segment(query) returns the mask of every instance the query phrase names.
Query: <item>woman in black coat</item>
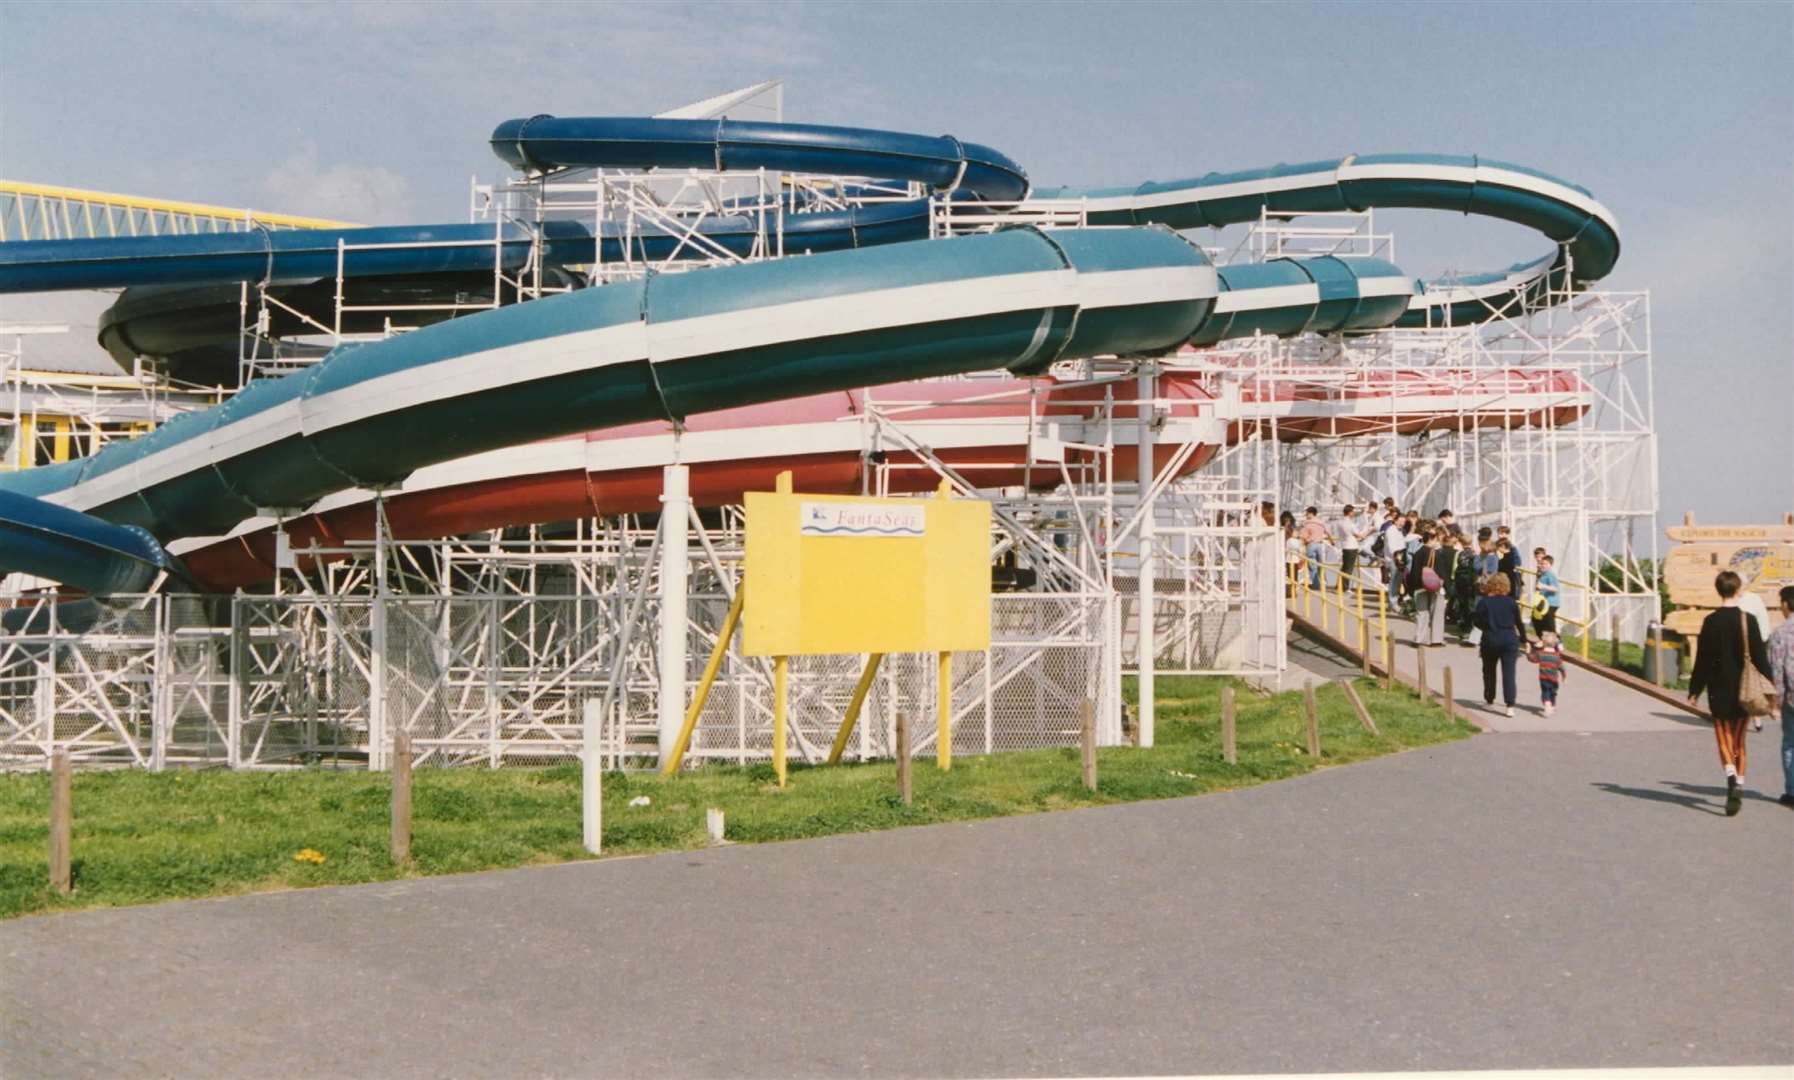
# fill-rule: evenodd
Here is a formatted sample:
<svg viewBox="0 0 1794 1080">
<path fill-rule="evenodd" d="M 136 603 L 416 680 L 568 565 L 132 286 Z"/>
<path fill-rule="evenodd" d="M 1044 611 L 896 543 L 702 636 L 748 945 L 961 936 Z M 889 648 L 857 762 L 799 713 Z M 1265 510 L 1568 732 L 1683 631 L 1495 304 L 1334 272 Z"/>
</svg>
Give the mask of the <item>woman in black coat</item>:
<svg viewBox="0 0 1794 1080">
<path fill-rule="evenodd" d="M 1472 624 L 1483 631 L 1480 646 L 1483 674 L 1484 702 L 1491 706 L 1495 703 L 1496 669 L 1500 665 L 1502 690 L 1506 716 L 1512 717 L 1517 696 L 1516 668 L 1522 644 L 1520 611 L 1510 594 L 1511 588 L 1507 574 L 1487 574 L 1480 583 L 1482 594 L 1472 610 Z"/>
<path fill-rule="evenodd" d="M 1714 586 L 1724 606 L 1706 616 L 1699 635 L 1688 698 L 1691 706 L 1706 691 L 1722 765 L 1727 778 L 1726 815 L 1733 816 L 1739 812 L 1746 767 L 1746 736 L 1748 716 L 1740 703 L 1738 693 L 1746 659 L 1766 677 L 1770 676 L 1770 666 L 1761 627 L 1737 605 L 1736 597 L 1742 585 L 1741 577 L 1730 570 L 1719 573 Z"/>
</svg>

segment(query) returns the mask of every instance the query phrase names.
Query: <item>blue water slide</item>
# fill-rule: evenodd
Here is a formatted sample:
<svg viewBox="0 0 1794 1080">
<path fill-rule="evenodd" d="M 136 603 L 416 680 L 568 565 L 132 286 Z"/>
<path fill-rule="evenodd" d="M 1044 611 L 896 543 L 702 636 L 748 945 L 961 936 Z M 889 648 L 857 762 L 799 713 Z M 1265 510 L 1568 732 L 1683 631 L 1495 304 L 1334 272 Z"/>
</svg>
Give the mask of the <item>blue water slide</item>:
<svg viewBox="0 0 1794 1080">
<path fill-rule="evenodd" d="M 1513 307 L 1518 300 L 1536 301 L 1549 289 L 1578 288 L 1608 275 L 1617 261 L 1620 244 L 1615 218 L 1586 189 L 1530 168 L 1472 156 L 1385 154 L 1365 155 L 1118 188 L 1036 188 L 1034 199 L 1078 199 L 1086 205 L 1091 224 L 1163 224 L 1179 229 L 1236 225 L 1258 220 L 1262 212 L 1302 214 L 1393 208 L 1439 209 L 1504 220 L 1535 229 L 1559 246 L 1552 254 L 1499 272 L 1476 274 L 1428 285 L 1416 294 L 1397 324 L 1406 326 L 1472 323 Z"/>
<path fill-rule="evenodd" d="M 309 230 L 257 230 L 241 233 L 12 242 L 0 244 L 0 294 L 172 284 L 301 283 L 334 279 L 340 270 L 349 279 L 491 272 L 496 264 L 513 273 L 528 261 L 534 237 L 521 225 L 480 223 Z M 929 212 L 926 199 L 786 216 L 783 243 L 788 254 L 822 252 L 926 238 Z M 600 234 L 581 221 L 552 221 L 542 224 L 542 263 L 552 267 L 620 261 L 629 253 L 639 260 L 710 256 L 710 251 L 680 233 L 657 228 L 628 232 L 612 222 Z M 747 214 L 707 218 L 695 230 L 713 245 L 747 257 L 767 234 L 767 225 Z"/>
<path fill-rule="evenodd" d="M 1024 169 L 997 150 L 949 136 L 933 137 L 871 129 L 781 123 L 617 117 L 564 118 L 540 115 L 503 121 L 489 140 L 495 154 L 519 170 L 543 173 L 568 168 L 588 167 L 790 171 L 828 175 L 888 178 L 923 184 L 938 192 L 964 190 L 994 201 L 1016 201 L 1028 195 L 1029 183 Z"/>
<path fill-rule="evenodd" d="M 140 439 L 110 445 L 86 459 L 0 477 L 22 520 L 50 503 L 110 525 L 111 553 L 90 542 L 81 552 L 82 582 L 135 584 L 159 548 L 132 549 L 124 537 L 217 535 L 261 510 L 302 507 L 337 489 L 394 485 L 420 467 L 489 449 L 620 424 L 885 382 L 1000 368 L 1033 373 L 1062 358 L 1168 352 L 1182 345 L 1207 318 L 1219 285 L 1201 250 L 1163 229 L 1042 230 L 1026 228 L 618 282 L 473 315 L 377 342 L 345 345 L 302 374 L 257 381 L 220 406 L 180 416 Z M 66 558 L 29 536 L 0 532 L 0 566 L 50 576 L 76 573 Z"/>
<path fill-rule="evenodd" d="M 177 563 L 148 532 L 134 525 L 121 525 L 36 497 L 0 487 L 0 575 L 20 571 L 47 578 L 99 595 L 147 591 L 161 573 L 181 573 Z"/>
</svg>

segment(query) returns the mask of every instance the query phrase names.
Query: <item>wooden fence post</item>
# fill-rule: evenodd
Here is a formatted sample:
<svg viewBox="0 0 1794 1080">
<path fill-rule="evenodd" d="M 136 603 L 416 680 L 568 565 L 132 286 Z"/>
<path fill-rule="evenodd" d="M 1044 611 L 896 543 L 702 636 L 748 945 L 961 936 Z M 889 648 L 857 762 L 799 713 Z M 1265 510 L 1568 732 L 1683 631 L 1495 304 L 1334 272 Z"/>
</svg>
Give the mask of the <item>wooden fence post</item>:
<svg viewBox="0 0 1794 1080">
<path fill-rule="evenodd" d="M 1221 693 L 1223 753 L 1224 761 L 1230 765 L 1236 765 L 1238 761 L 1236 735 L 1237 737 L 1234 687 L 1230 684 L 1222 686 Z"/>
<path fill-rule="evenodd" d="M 72 774 L 69 754 L 66 749 L 58 749 L 52 752 L 50 776 L 49 886 L 60 895 L 68 895 L 72 888 L 71 868 Z"/>
<path fill-rule="evenodd" d="M 1442 696 L 1444 708 L 1448 721 L 1456 719 L 1455 702 L 1452 669 L 1448 666 L 1442 672 Z"/>
<path fill-rule="evenodd" d="M 412 815 L 412 791 L 413 759 L 410 733 L 401 730 L 394 733 L 391 769 L 391 811 L 390 858 L 395 865 L 403 865 L 410 857 Z"/>
<path fill-rule="evenodd" d="M 1363 624 L 1360 628 L 1364 631 L 1360 649 L 1361 655 L 1363 676 L 1368 678 L 1373 676 L 1373 665 L 1369 650 L 1370 649 L 1368 624 Z"/>
<path fill-rule="evenodd" d="M 1082 781 L 1086 789 L 1093 792 L 1097 790 L 1097 766 L 1094 709 L 1092 702 L 1086 699 L 1081 703 L 1080 728 L 1082 771 Z"/>
<path fill-rule="evenodd" d="M 1429 695 L 1426 660 L 1427 653 L 1424 645 L 1416 646 L 1417 664 L 1417 688 L 1420 699 L 1423 704 L 1429 701 Z"/>
<path fill-rule="evenodd" d="M 1339 683 L 1348 700 L 1352 706 L 1362 726 L 1372 734 L 1380 737 L 1380 732 L 1363 701 L 1350 680 L 1341 678 Z"/>
<path fill-rule="evenodd" d="M 895 751 L 897 778 L 900 798 L 903 805 L 908 806 L 912 804 L 912 788 L 910 735 L 907 713 L 899 710 L 895 718 Z"/>
<path fill-rule="evenodd" d="M 1318 760 L 1320 753 L 1320 740 L 1318 722 L 1318 709 L 1313 679 L 1307 679 L 1305 683 L 1304 694 L 1307 725 L 1307 751 L 1310 756 Z"/>
<path fill-rule="evenodd" d="M 1620 639 L 1621 617 L 1615 613 L 1610 619 L 1610 657 L 1609 666 L 1618 669 L 1620 665 Z"/>
<path fill-rule="evenodd" d="M 1386 631 L 1384 637 L 1384 674 L 1381 687 L 1385 691 L 1390 691 L 1393 687 L 1395 664 L 1395 649 L 1393 639 Z"/>
</svg>

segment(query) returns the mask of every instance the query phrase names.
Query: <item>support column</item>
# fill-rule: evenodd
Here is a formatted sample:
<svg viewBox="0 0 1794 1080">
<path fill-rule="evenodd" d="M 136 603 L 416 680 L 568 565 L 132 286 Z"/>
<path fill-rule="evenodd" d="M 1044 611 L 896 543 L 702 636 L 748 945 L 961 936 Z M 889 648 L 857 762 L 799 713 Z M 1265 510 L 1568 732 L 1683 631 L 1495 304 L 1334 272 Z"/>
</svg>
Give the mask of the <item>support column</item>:
<svg viewBox="0 0 1794 1080">
<path fill-rule="evenodd" d="M 664 467 L 660 531 L 660 607 L 658 653 L 658 742 L 660 762 L 664 765 L 673 753 L 682 727 L 686 705 L 688 582 L 688 549 L 690 504 L 688 466 L 672 465 Z"/>
<path fill-rule="evenodd" d="M 368 766 L 371 771 L 385 770 L 390 755 L 387 708 L 387 651 L 388 647 L 387 602 L 389 595 L 389 532 L 384 503 L 384 490 L 375 490 L 374 572 L 375 586 L 370 606 L 369 706 L 368 725 Z"/>
<path fill-rule="evenodd" d="M 1152 423 L 1156 393 L 1156 367 L 1144 362 L 1140 368 L 1137 396 L 1138 450 L 1138 503 L 1140 511 L 1139 542 L 1137 660 L 1139 709 L 1137 719 L 1138 744 L 1143 747 L 1153 746 L 1156 703 L 1154 677 L 1156 646 L 1153 609 L 1155 605 L 1154 552 L 1156 529 L 1149 494 L 1156 471 L 1154 458 L 1155 436 Z"/>
</svg>

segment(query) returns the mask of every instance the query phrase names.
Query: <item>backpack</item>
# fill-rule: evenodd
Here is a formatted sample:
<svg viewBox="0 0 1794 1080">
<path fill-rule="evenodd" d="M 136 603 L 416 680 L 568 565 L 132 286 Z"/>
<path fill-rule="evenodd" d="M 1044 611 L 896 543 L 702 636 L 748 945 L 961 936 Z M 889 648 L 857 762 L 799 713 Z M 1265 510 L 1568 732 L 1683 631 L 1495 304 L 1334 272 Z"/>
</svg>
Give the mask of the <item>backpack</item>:
<svg viewBox="0 0 1794 1080">
<path fill-rule="evenodd" d="M 1387 548 L 1384 531 L 1379 530 L 1374 539 L 1371 548 L 1371 553 L 1374 557 L 1381 558 L 1387 555 Z"/>
</svg>

